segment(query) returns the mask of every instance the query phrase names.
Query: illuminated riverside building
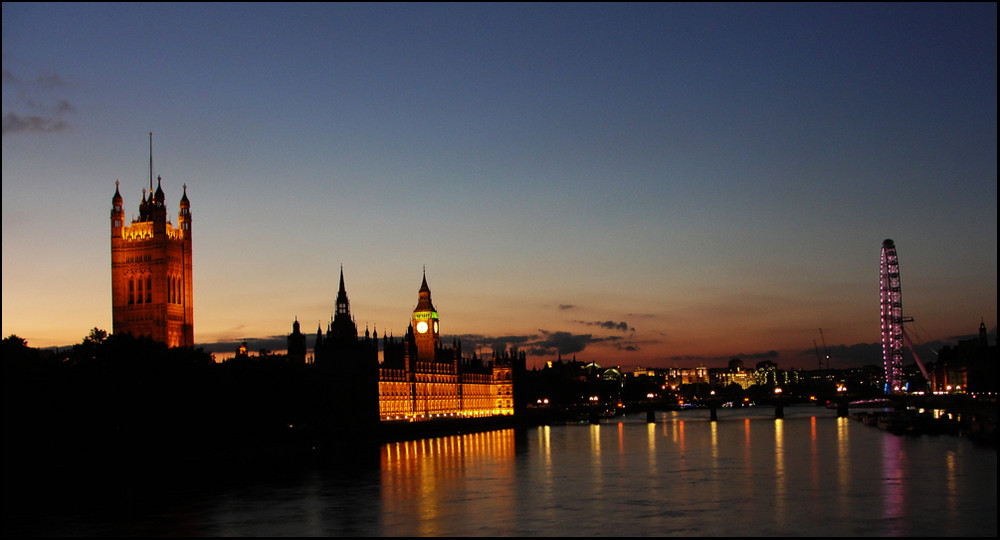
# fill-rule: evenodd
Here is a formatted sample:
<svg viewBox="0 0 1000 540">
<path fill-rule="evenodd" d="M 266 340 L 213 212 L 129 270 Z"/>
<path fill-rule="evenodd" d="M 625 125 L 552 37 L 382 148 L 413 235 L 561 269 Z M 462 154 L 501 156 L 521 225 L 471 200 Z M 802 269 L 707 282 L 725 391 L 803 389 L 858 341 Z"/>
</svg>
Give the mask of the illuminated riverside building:
<svg viewBox="0 0 1000 540">
<path fill-rule="evenodd" d="M 152 165 L 148 200 L 144 189 L 139 208 L 139 216 L 126 225 L 122 198 L 117 180 L 111 211 L 111 265 L 113 332 L 150 337 L 171 347 L 193 346 L 192 218 L 185 184 L 179 207 L 177 228 L 168 220 L 164 193 L 158 176 L 156 191 L 152 190 Z"/>
<path fill-rule="evenodd" d="M 731 384 L 735 384 L 739 386 L 745 391 L 755 384 L 753 373 L 743 369 L 733 371 L 721 371 L 715 374 L 712 379 L 712 383 L 727 386 Z"/>
<path fill-rule="evenodd" d="M 686 384 L 709 383 L 708 371 L 708 367 L 700 366 L 695 368 L 669 368 L 667 376 L 667 380 L 670 385 L 675 386 Z"/>
<path fill-rule="evenodd" d="M 405 336 L 399 339 L 384 335 L 380 347 L 377 331 L 358 337 L 357 328 L 352 319 L 341 269 L 336 313 L 325 334 L 318 328 L 314 353 L 316 367 L 329 366 L 341 375 L 340 380 L 354 381 L 337 391 L 353 396 L 344 401 L 368 418 L 374 407 L 368 396 L 377 396 L 378 418 L 383 421 L 408 421 L 447 417 L 481 417 L 514 414 L 514 390 L 515 368 L 523 369 L 525 359 L 523 354 L 495 354 L 488 362 L 474 355 L 464 356 L 459 341 L 447 346 L 441 344 L 439 315 L 432 302 L 425 274 L 419 293 L 418 301 Z M 377 381 L 377 390 L 368 381 Z"/>
<path fill-rule="evenodd" d="M 509 415 L 514 413 L 513 392 L 513 368 L 517 358 L 496 355 L 490 363 L 475 357 L 463 357 L 461 344 L 454 341 L 450 347 L 440 344 L 440 323 L 438 313 L 431 300 L 431 293 L 424 275 L 418 298 L 406 336 L 399 343 L 391 338 L 385 340 L 379 378 L 379 401 L 380 415 L 383 420 L 416 419 L 450 416 L 482 416 Z"/>
</svg>

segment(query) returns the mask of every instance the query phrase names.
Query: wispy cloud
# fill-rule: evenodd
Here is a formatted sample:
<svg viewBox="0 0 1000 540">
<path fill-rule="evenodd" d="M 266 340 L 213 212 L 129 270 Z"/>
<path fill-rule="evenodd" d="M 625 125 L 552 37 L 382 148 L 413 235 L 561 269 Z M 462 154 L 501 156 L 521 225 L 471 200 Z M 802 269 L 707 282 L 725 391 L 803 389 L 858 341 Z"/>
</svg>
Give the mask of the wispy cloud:
<svg viewBox="0 0 1000 540">
<path fill-rule="evenodd" d="M 586 321 L 578 320 L 574 322 L 590 326 L 596 326 L 601 328 L 623 332 L 635 332 L 635 328 L 630 326 L 627 322 L 623 321 L 618 322 L 609 320 L 607 321 Z"/>
<path fill-rule="evenodd" d="M 49 96 L 52 92 L 66 87 L 67 83 L 57 74 L 40 75 L 30 80 L 23 80 L 8 70 L 3 69 L 2 79 L 5 93 L 9 90 L 14 97 L 10 106 L 13 110 L 5 110 L 2 120 L 2 132 L 3 136 L 26 133 L 53 133 L 63 131 L 71 127 L 65 116 L 75 112 L 75 107 L 65 98 Z"/>
<path fill-rule="evenodd" d="M 509 350 L 518 350 L 523 351 L 530 356 L 542 356 L 573 355 L 584 351 L 588 347 L 595 344 L 608 344 L 620 351 L 629 352 L 637 351 L 638 347 L 633 344 L 625 342 L 625 338 L 618 336 L 601 337 L 589 333 L 581 334 L 563 331 L 552 331 L 540 329 L 537 334 L 497 336 L 487 336 L 475 334 L 469 334 L 457 336 L 461 341 L 465 351 L 477 350 L 481 348 L 487 348 L 493 351 L 501 352 Z"/>
<path fill-rule="evenodd" d="M 70 126 L 66 121 L 60 118 L 39 116 L 35 115 L 31 116 L 20 116 L 13 113 L 8 113 L 3 116 L 2 123 L 2 135 L 14 134 L 24 132 L 58 132 L 66 129 Z"/>
</svg>

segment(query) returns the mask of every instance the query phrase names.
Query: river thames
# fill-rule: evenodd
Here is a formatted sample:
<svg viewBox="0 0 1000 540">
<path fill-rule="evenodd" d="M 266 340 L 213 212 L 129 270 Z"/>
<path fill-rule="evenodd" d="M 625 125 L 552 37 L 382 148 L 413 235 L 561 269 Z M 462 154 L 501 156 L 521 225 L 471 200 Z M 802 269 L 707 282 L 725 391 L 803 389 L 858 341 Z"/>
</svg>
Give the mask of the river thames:
<svg viewBox="0 0 1000 540">
<path fill-rule="evenodd" d="M 504 430 L 382 445 L 367 463 L 306 465 L 281 474 L 262 475 L 250 469 L 230 484 L 192 485 L 157 498 L 158 502 L 44 520 L 32 533 L 62 535 L 219 536 L 673 536 L 995 536 L 997 532 L 997 451 L 954 436 L 895 436 L 819 407 L 787 407 L 783 419 L 775 421 L 773 408 L 720 409 L 717 423 L 708 421 L 708 410 L 657 413 L 656 423 L 647 423 L 644 414 L 604 420 L 598 425 L 575 424 Z"/>
</svg>

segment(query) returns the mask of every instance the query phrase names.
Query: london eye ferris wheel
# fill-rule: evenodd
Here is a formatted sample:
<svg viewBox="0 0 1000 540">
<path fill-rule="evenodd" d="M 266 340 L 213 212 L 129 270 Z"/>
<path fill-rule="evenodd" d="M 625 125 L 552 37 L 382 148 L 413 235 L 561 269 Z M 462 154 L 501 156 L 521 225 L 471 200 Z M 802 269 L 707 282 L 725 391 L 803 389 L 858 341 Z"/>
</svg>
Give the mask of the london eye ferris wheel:
<svg viewBox="0 0 1000 540">
<path fill-rule="evenodd" d="M 883 358 L 885 373 L 885 393 L 901 392 L 904 388 L 903 371 L 903 341 L 904 337 L 901 301 L 901 290 L 898 258 L 893 240 L 887 238 L 882 245 L 881 255 L 880 276 L 881 332 L 882 336 Z"/>
</svg>

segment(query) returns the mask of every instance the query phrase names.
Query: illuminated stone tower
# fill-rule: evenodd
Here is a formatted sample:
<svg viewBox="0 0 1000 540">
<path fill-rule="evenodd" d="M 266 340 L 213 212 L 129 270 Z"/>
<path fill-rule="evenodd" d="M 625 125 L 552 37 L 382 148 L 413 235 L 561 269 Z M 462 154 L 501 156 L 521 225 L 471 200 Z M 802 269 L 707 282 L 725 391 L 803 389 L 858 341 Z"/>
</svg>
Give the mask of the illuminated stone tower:
<svg viewBox="0 0 1000 540">
<path fill-rule="evenodd" d="M 158 176 L 156 192 L 152 191 L 152 151 L 150 156 L 150 191 L 148 200 L 144 188 L 138 218 L 133 218 L 129 226 L 124 223 L 123 200 L 116 180 L 116 190 L 112 200 L 111 221 L 111 257 L 113 332 L 149 337 L 173 347 L 194 345 L 193 330 L 192 225 L 189 201 L 186 194 L 186 184 L 180 202 L 177 229 L 168 221 L 164 194 Z"/>
<path fill-rule="evenodd" d="M 434 362 L 436 353 L 439 343 L 439 322 L 438 315 L 431 301 L 431 293 L 426 280 L 425 272 L 419 294 L 418 304 L 413 312 L 412 323 L 417 352 L 417 360 L 421 362 Z"/>
</svg>

